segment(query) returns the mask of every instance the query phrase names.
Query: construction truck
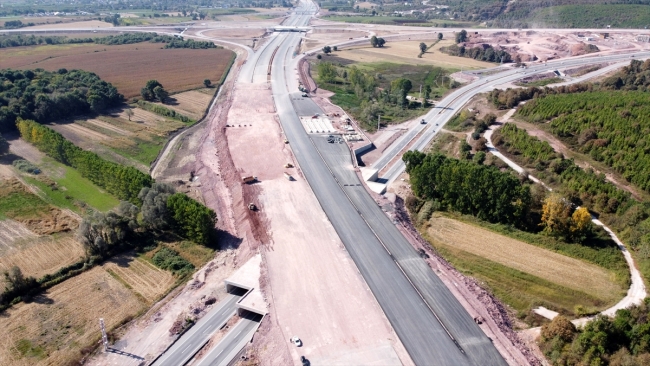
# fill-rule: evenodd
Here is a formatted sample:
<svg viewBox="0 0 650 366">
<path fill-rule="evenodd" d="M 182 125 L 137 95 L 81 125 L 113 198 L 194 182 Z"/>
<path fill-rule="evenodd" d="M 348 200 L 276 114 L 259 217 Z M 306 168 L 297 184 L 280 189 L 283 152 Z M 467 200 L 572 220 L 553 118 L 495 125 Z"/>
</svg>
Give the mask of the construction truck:
<svg viewBox="0 0 650 366">
<path fill-rule="evenodd" d="M 253 183 L 257 181 L 257 177 L 253 176 L 246 176 L 242 177 L 243 184 L 244 183 L 248 184 Z"/>
<path fill-rule="evenodd" d="M 249 203 L 248 206 L 247 206 L 249 210 L 253 211 L 257 211 L 257 206 L 253 203 Z"/>
</svg>

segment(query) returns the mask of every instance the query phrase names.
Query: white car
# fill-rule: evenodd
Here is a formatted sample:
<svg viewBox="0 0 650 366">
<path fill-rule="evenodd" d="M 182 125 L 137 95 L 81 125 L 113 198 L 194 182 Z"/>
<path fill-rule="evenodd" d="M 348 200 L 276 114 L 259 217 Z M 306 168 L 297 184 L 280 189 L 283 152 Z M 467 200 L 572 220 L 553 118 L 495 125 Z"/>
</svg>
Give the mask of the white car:
<svg viewBox="0 0 650 366">
<path fill-rule="evenodd" d="M 290 339 L 290 340 L 295 346 L 300 347 L 302 346 L 302 341 L 296 336 L 295 336 Z"/>
</svg>

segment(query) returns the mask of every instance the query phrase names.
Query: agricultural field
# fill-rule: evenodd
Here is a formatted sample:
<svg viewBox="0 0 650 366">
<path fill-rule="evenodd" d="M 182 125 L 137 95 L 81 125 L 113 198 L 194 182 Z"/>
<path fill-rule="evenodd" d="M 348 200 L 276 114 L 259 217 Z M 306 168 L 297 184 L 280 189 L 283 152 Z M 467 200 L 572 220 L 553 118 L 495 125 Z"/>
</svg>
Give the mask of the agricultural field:
<svg viewBox="0 0 650 366">
<path fill-rule="evenodd" d="M 206 111 L 211 101 L 216 89 L 214 88 L 203 88 L 205 89 L 200 89 L 188 91 L 172 95 L 169 100 L 164 105 L 156 103 L 170 109 L 171 109 L 196 121 L 202 118 Z"/>
<path fill-rule="evenodd" d="M 132 166 L 148 174 L 150 164 L 155 160 L 168 137 L 172 133 L 194 122 L 184 123 L 177 119 L 161 116 L 138 107 L 135 103 L 131 108 L 133 115 L 129 118 L 126 108 L 120 108 L 108 111 L 102 115 L 93 117 L 79 118 L 72 121 L 62 121 L 50 124 L 51 128 L 60 133 L 76 145 L 84 149 L 92 151 L 109 160 L 125 165 Z M 202 88 L 171 95 L 166 104 L 153 103 L 174 111 L 195 121 L 203 117 L 217 88 Z"/>
<path fill-rule="evenodd" d="M 125 165 L 130 165 L 144 172 L 148 172 L 150 163 L 155 159 L 170 133 L 186 126 L 186 124 L 174 119 L 163 117 L 139 108 L 132 108 L 133 116 L 129 120 L 125 108 L 114 110 L 94 118 L 80 118 L 73 121 L 53 123 L 50 127 L 61 134 L 74 144 L 84 149 L 92 151 L 109 160 Z"/>
<path fill-rule="evenodd" d="M 138 294 L 132 291 L 101 267 L 96 267 L 51 288 L 29 303 L 20 303 L 7 310 L 0 319 L 0 365 L 66 365 L 81 358 L 83 348 L 94 346 L 100 338 L 98 319 L 103 318 L 108 330 L 113 329 L 136 316 L 145 309 L 147 305 Z M 142 274 L 144 281 L 155 281 L 159 273 L 149 271 Z M 151 278 L 145 276 L 153 274 Z"/>
<path fill-rule="evenodd" d="M 103 268 L 112 276 L 144 299 L 146 303 L 150 305 L 157 301 L 171 289 L 176 280 L 170 272 L 158 268 L 144 259 L 128 254 L 123 254 L 112 258 L 103 264 Z"/>
<path fill-rule="evenodd" d="M 171 93 L 179 92 L 203 87 L 203 79 L 210 79 L 216 84 L 227 70 L 233 56 L 233 52 L 225 49 L 161 49 L 161 44 L 144 42 L 135 44 L 121 45 L 73 44 L 20 47 L 4 49 L 0 56 L 0 68 L 27 69 L 41 68 L 54 71 L 61 68 L 74 69 L 81 69 L 95 73 L 105 80 L 111 83 L 127 98 L 138 97 L 147 80 L 156 79 Z"/>
<path fill-rule="evenodd" d="M 371 63 L 378 62 L 388 62 L 401 64 L 424 65 L 430 65 L 453 69 L 458 72 L 462 68 L 466 70 L 494 67 L 492 63 L 475 60 L 469 58 L 450 56 L 439 51 L 440 47 L 449 46 L 454 44 L 451 33 L 444 33 L 444 39 L 429 50 L 420 58 L 417 57 L 420 52 L 419 47 L 420 41 L 387 41 L 384 47 L 373 48 L 369 43 L 365 46 L 346 48 L 332 53 L 333 56 L 328 56 L 323 59 L 334 62 L 347 62 L 343 60 L 357 62 Z M 428 45 L 433 44 L 436 40 L 422 41 Z"/>
<path fill-rule="evenodd" d="M 574 258 L 473 225 L 440 215 L 436 215 L 424 225 L 424 234 L 437 250 L 458 269 L 484 283 L 503 301 L 514 308 L 522 317 L 534 306 L 543 305 L 569 315 L 581 315 L 580 313 L 601 310 L 613 304 L 625 294 L 623 284 L 614 281 L 616 274 L 593 263 Z"/>
<path fill-rule="evenodd" d="M 73 233 L 62 233 L 44 236 L 37 236 L 20 223 L 12 220 L 2 220 L 0 224 L 0 231 L 8 230 L 0 237 L 2 248 L 0 255 L 0 273 L 10 270 L 14 266 L 19 267 L 24 275 L 39 278 L 45 275 L 54 273 L 59 269 L 77 262 L 85 255 L 83 246 L 74 239 Z M 4 278 L 0 278 L 0 288 L 4 289 Z"/>
</svg>

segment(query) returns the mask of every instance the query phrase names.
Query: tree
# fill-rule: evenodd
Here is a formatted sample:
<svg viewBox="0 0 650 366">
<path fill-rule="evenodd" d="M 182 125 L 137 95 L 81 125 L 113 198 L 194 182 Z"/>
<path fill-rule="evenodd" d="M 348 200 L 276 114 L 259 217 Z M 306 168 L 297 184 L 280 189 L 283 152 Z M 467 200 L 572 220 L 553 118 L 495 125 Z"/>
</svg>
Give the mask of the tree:
<svg viewBox="0 0 650 366">
<path fill-rule="evenodd" d="M 129 121 L 131 121 L 131 118 L 134 114 L 133 110 L 131 108 L 127 108 L 125 111 L 125 113 L 127 116 Z"/>
<path fill-rule="evenodd" d="M 419 50 L 420 48 L 421 53 L 425 53 L 425 52 L 427 49 L 427 45 L 423 42 L 422 41 L 419 45 Z"/>
<path fill-rule="evenodd" d="M 333 51 L 338 51 L 338 46 L 333 46 L 332 50 L 333 48 Z"/>
<path fill-rule="evenodd" d="M 161 86 L 158 86 L 153 89 L 153 93 L 160 102 L 162 103 L 166 100 L 169 95 L 167 91 Z"/>
<path fill-rule="evenodd" d="M 322 62 L 318 64 L 317 69 L 318 73 L 318 77 L 321 82 L 330 83 L 334 82 L 337 75 L 336 67 L 332 63 L 328 62 Z"/>
<path fill-rule="evenodd" d="M 328 54 L 332 52 L 332 48 L 329 46 L 324 46 L 322 49 L 325 54 Z"/>
<path fill-rule="evenodd" d="M 386 42 L 385 39 L 381 38 L 377 38 L 377 46 L 379 47 L 383 47 Z"/>
<path fill-rule="evenodd" d="M 443 35 L 442 32 L 439 32 L 437 36 L 438 41 L 439 40 L 442 40 L 443 39 Z"/>
<path fill-rule="evenodd" d="M 455 40 L 456 43 L 461 43 L 467 41 L 467 34 L 466 30 L 461 30 L 460 32 L 456 33 Z"/>
<path fill-rule="evenodd" d="M 207 79 L 204 79 L 203 83 L 206 88 L 211 86 L 211 80 Z"/>
<path fill-rule="evenodd" d="M 319 53 L 316 57 L 318 58 L 316 59 L 320 59 L 318 60 L 322 59 L 322 55 L 320 54 Z"/>
<path fill-rule="evenodd" d="M 412 88 L 412 83 L 409 79 L 403 78 L 398 78 L 391 82 L 391 90 L 396 93 L 400 96 L 402 105 L 405 105 L 407 102 L 407 98 L 408 93 Z"/>
<path fill-rule="evenodd" d="M 570 231 L 572 240 L 579 242 L 583 242 L 589 235 L 592 231 L 593 227 L 591 215 L 587 209 L 582 206 L 574 211 L 571 218 Z"/>
<path fill-rule="evenodd" d="M 372 47 L 378 47 L 378 39 L 377 37 L 373 35 L 370 39 L 370 44 L 371 42 Z"/>
<path fill-rule="evenodd" d="M 542 215 L 541 224 L 544 228 L 543 231 L 548 234 L 555 236 L 563 236 L 567 234 L 570 223 L 571 205 L 565 198 L 556 193 L 551 193 L 546 198 L 542 210 Z"/>
<path fill-rule="evenodd" d="M 175 189 L 171 185 L 164 183 L 155 183 L 150 187 L 144 187 L 137 196 L 142 202 L 141 210 L 143 223 L 150 228 L 159 230 L 167 228 L 169 226 L 170 218 L 167 208 L 167 200 L 171 195 L 175 193 Z"/>
<path fill-rule="evenodd" d="M 543 325 L 541 331 L 541 335 L 543 339 L 547 340 L 551 340 L 557 337 L 561 340 L 566 343 L 572 341 L 574 334 L 576 334 L 577 330 L 574 324 L 570 322 L 567 318 L 561 315 L 558 315 L 549 323 Z"/>
<path fill-rule="evenodd" d="M 9 145 L 6 139 L 0 134 L 0 156 L 9 152 Z"/>
<path fill-rule="evenodd" d="M 113 247 L 119 244 L 125 239 L 127 234 L 130 230 L 128 226 L 128 220 L 114 212 L 110 211 L 106 213 L 97 212 L 83 219 L 77 231 L 77 238 L 82 244 L 86 252 L 87 256 L 98 256 L 103 258 L 110 254 Z"/>
<path fill-rule="evenodd" d="M 145 87 L 141 89 L 141 94 L 144 99 L 148 101 L 152 101 L 156 98 L 160 99 L 155 93 L 154 91 L 157 87 L 164 91 L 164 89 L 161 83 L 160 83 L 156 80 L 148 80 L 146 83 Z"/>
<path fill-rule="evenodd" d="M 214 211 L 196 201 L 181 193 L 177 193 L 170 196 L 167 200 L 167 208 L 172 219 L 172 224 L 177 233 L 186 238 L 200 244 L 208 244 L 211 237 L 211 234 L 217 221 L 216 214 Z"/>
</svg>

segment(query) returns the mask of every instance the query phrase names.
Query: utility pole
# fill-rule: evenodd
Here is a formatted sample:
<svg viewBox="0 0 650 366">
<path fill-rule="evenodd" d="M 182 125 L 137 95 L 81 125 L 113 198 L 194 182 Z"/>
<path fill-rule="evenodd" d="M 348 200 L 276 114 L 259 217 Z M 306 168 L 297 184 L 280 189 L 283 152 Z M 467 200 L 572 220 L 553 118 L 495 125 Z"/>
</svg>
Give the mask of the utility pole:
<svg viewBox="0 0 650 366">
<path fill-rule="evenodd" d="M 104 348 L 104 352 L 108 351 L 108 344 L 107 335 L 105 330 L 105 326 L 103 318 L 100 318 L 99 321 L 100 323 L 100 327 L 102 335 L 102 341 Z"/>
<path fill-rule="evenodd" d="M 380 125 L 381 115 L 378 115 L 378 126 L 377 131 L 379 131 L 380 127 Z"/>
</svg>

